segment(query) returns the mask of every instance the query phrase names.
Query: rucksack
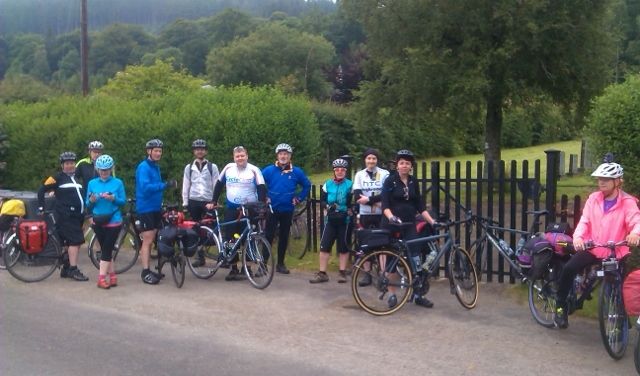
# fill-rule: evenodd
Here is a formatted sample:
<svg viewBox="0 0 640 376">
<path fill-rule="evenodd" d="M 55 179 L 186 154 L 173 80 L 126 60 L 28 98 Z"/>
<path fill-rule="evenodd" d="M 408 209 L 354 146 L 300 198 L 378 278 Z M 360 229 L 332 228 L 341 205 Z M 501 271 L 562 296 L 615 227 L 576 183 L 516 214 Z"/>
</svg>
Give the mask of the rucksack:
<svg viewBox="0 0 640 376">
<path fill-rule="evenodd" d="M 565 233 L 547 232 L 544 235 L 546 240 L 550 243 L 555 253 L 561 256 L 565 256 L 573 252 L 573 244 L 572 237 Z"/>
<path fill-rule="evenodd" d="M 570 236 L 573 234 L 573 230 L 571 226 L 569 224 L 565 222 L 560 222 L 562 223 L 549 223 L 545 229 L 545 233 L 558 233 L 565 234 Z"/>
<path fill-rule="evenodd" d="M 553 249 L 551 244 L 542 233 L 538 233 L 526 241 L 520 252 L 522 252 L 517 255 L 517 259 L 521 266 L 530 267 L 532 264 L 534 255 L 546 249 Z"/>
<path fill-rule="evenodd" d="M 213 180 L 214 171 L 213 173 L 213 164 L 210 162 L 208 160 L 206 165 Z M 192 172 L 191 172 L 193 167 L 195 163 L 195 159 L 189 166 L 188 173 L 189 181 L 191 181 L 191 176 Z"/>
</svg>

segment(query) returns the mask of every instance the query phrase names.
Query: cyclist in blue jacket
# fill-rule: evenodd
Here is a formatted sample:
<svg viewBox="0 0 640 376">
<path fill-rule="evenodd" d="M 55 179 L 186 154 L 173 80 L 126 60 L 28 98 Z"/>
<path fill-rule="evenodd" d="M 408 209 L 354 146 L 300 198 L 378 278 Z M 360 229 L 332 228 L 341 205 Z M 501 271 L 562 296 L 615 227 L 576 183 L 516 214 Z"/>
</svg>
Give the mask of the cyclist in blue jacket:
<svg viewBox="0 0 640 376">
<path fill-rule="evenodd" d="M 136 185 L 136 208 L 137 216 L 136 225 L 142 236 L 142 242 L 140 256 L 143 269 L 141 275 L 143 282 L 154 285 L 159 283 L 161 276 L 157 273 L 150 271 L 149 264 L 151 246 L 155 239 L 157 231 L 162 227 L 162 217 L 161 213 L 163 193 L 166 188 L 176 188 L 177 184 L 176 180 L 169 180 L 163 183 L 158 165 L 163 153 L 163 142 L 158 139 L 151 139 L 146 144 L 147 158 L 138 164 L 135 175 Z"/>
<path fill-rule="evenodd" d="M 126 204 L 125 186 L 121 180 L 112 176 L 112 170 L 114 166 L 114 161 L 112 157 L 106 154 L 98 157 L 94 163 L 99 176 L 89 181 L 87 191 L 86 202 L 87 208 L 93 213 L 93 229 L 100 245 L 101 255 L 99 269 L 98 288 L 106 289 L 117 286 L 117 278 L 112 260 L 112 253 L 119 233 L 122 227 L 122 216 L 119 209 Z M 109 272 L 109 281 L 105 278 Z"/>
<path fill-rule="evenodd" d="M 265 167 L 262 171 L 268 190 L 268 200 L 272 206 L 273 212 L 267 221 L 266 234 L 268 240 L 271 244 L 275 235 L 275 228 L 279 223 L 278 257 L 276 271 L 283 274 L 290 274 L 285 265 L 285 254 L 288 244 L 290 231 L 295 205 L 305 200 L 311 188 L 311 183 L 302 169 L 292 164 L 291 159 L 293 150 L 291 146 L 285 143 L 280 143 L 275 150 L 277 158 L 275 164 Z"/>
</svg>

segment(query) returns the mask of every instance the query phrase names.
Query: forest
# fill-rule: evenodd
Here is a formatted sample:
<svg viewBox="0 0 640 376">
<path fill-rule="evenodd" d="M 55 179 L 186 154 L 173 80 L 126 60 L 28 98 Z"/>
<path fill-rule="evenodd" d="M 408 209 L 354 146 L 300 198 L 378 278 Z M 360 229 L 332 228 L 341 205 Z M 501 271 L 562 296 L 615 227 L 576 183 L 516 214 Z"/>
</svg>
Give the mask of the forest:
<svg viewBox="0 0 640 376">
<path fill-rule="evenodd" d="M 356 156 L 367 146 L 376 146 L 387 156 L 400 148 L 412 149 L 421 157 L 483 151 L 487 160 L 500 160 L 500 148 L 528 146 L 553 141 L 589 137 L 596 129 L 596 105 L 609 88 L 624 84 L 640 70 L 639 0 L 580 1 L 506 0 L 336 0 L 189 0 L 89 1 L 89 51 L 90 99 L 80 97 L 80 63 L 79 0 L 0 0 L 0 133 L 0 140 L 15 138 L 30 123 L 46 136 L 54 128 L 46 128 L 34 109 L 52 111 L 63 104 L 72 110 L 98 104 L 104 95 L 126 97 L 128 101 L 144 101 L 158 93 L 142 92 L 139 97 L 116 92 L 131 89 L 131 83 L 122 84 L 129 71 L 161 81 L 172 72 L 181 75 L 180 81 L 195 79 L 203 87 L 217 88 L 222 92 L 238 87 L 248 90 L 275 90 L 296 103 L 303 99 L 312 117 L 312 128 L 319 132 L 320 142 L 309 147 L 301 158 L 311 168 L 322 168 L 333 156 L 349 153 Z M 16 154 L 10 142 L 0 145 L 0 160 L 10 164 Z M 80 151 L 86 139 L 71 137 L 75 143 L 68 146 Z M 169 84 L 148 86 L 165 93 Z M 17 124 L 9 115 L 20 113 L 23 124 Z M 14 185 L 25 185 L 27 180 L 14 176 Z M 153 76 L 158 69 L 164 74 Z"/>
</svg>

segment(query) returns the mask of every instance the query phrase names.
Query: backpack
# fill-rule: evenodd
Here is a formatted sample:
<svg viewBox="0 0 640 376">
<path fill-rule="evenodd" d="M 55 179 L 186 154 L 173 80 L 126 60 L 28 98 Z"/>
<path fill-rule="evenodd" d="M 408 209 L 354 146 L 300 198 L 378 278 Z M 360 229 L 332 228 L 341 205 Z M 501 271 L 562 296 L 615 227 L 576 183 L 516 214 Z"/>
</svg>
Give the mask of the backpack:
<svg viewBox="0 0 640 376">
<path fill-rule="evenodd" d="M 544 235 L 545 239 L 549 242 L 555 253 L 561 256 L 565 256 L 573 252 L 573 246 L 572 237 L 565 233 L 547 232 Z"/>
<path fill-rule="evenodd" d="M 213 174 L 214 176 L 213 169 L 213 164 L 210 162 L 208 160 L 206 165 L 213 180 Z M 189 181 L 191 181 L 192 167 L 193 167 L 195 163 L 195 159 L 189 166 L 188 173 Z"/>
<path fill-rule="evenodd" d="M 570 236 L 573 234 L 573 230 L 569 224 L 565 222 L 560 222 L 562 223 L 549 223 L 545 229 L 545 233 L 558 233 L 565 234 Z"/>
</svg>

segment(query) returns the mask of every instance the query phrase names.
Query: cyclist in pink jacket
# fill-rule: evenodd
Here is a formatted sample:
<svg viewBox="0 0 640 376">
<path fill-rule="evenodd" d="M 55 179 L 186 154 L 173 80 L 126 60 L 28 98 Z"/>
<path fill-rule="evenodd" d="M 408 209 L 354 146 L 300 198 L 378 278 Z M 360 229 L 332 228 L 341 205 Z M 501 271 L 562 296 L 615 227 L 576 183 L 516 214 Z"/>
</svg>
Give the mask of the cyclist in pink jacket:
<svg viewBox="0 0 640 376">
<path fill-rule="evenodd" d="M 554 323 L 558 328 L 568 328 L 568 317 L 566 300 L 576 274 L 588 266 L 596 263 L 609 256 L 609 249 L 601 247 L 585 250 L 585 243 L 590 240 L 595 243 L 604 244 L 611 240 L 616 242 L 626 239 L 629 245 L 636 246 L 640 240 L 640 212 L 637 198 L 621 190 L 623 178 L 623 169 L 619 164 L 612 162 L 612 156 L 608 155 L 605 160 L 591 175 L 597 178 L 599 190 L 591 194 L 587 200 L 580 219 L 573 236 L 573 245 L 577 252 L 567 263 L 562 270 L 558 292 L 556 312 L 554 316 Z M 621 259 L 630 253 L 628 246 L 621 246 L 616 248 L 616 258 Z"/>
</svg>

